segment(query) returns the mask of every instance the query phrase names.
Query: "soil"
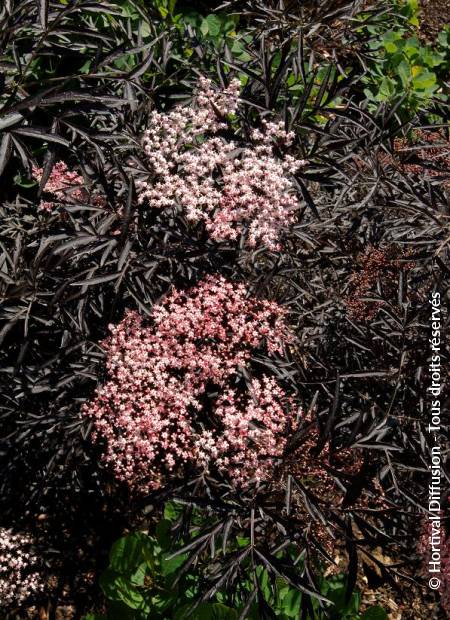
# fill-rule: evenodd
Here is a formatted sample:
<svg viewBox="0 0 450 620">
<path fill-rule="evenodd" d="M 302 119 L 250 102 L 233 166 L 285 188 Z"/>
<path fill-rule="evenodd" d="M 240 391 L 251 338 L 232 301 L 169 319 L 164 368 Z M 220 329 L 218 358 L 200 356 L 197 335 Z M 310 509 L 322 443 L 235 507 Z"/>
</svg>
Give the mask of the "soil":
<svg viewBox="0 0 450 620">
<path fill-rule="evenodd" d="M 420 0 L 421 11 L 420 14 L 420 32 L 423 38 L 430 42 L 434 42 L 444 26 L 450 24 L 450 0 Z"/>
</svg>

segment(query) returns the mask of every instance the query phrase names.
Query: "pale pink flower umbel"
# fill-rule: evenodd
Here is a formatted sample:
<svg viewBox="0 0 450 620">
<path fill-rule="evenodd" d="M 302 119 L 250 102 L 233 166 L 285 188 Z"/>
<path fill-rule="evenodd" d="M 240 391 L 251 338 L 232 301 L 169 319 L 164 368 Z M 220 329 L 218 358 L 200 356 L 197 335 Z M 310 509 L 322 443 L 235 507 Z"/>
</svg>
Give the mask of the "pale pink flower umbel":
<svg viewBox="0 0 450 620">
<path fill-rule="evenodd" d="M 38 557 L 32 552 L 33 541 L 30 536 L 23 534 L 14 534 L 11 529 L 0 528 L 0 608 L 6 608 L 12 606 L 19 606 L 29 598 L 43 590 L 43 581 L 36 568 L 38 564 Z"/>
<path fill-rule="evenodd" d="M 95 436 L 105 441 L 105 460 L 112 468 L 117 478 L 138 489 L 156 489 L 170 476 L 182 475 L 187 466 L 201 472 L 213 469 L 227 475 L 235 485 L 243 485 L 254 479 L 262 480 L 268 477 L 276 459 L 282 455 L 287 434 L 295 419 L 289 399 L 273 378 L 265 376 L 253 380 L 247 393 L 237 388 L 236 377 L 238 369 L 247 365 L 254 350 L 264 345 L 270 353 L 281 352 L 284 344 L 291 340 L 282 308 L 271 301 L 248 298 L 244 285 L 230 282 L 221 277 L 209 277 L 185 293 L 175 290 L 154 308 L 151 320 L 147 326 L 136 312 L 128 312 L 122 322 L 110 327 L 112 334 L 104 344 L 107 356 L 108 381 L 99 388 L 95 398 L 84 406 L 83 412 L 94 420 Z M 217 395 L 207 398 L 207 392 L 212 389 Z"/>
<path fill-rule="evenodd" d="M 261 243 L 272 249 L 279 249 L 279 236 L 294 220 L 294 215 L 299 205 L 291 177 L 305 162 L 283 153 L 284 148 L 291 145 L 294 135 L 285 131 L 282 124 L 263 121 L 262 128 L 251 132 L 252 146 L 243 147 L 236 141 L 224 137 L 222 129 L 231 130 L 226 118 L 237 111 L 240 83 L 234 79 L 226 90 L 216 93 L 209 80 L 202 78 L 199 83 L 199 90 L 193 106 L 179 106 L 167 114 L 154 111 L 150 117 L 148 130 L 144 133 L 143 145 L 153 180 L 137 182 L 139 202 L 147 201 L 151 207 L 161 208 L 179 206 L 191 222 L 203 222 L 212 239 L 217 241 L 234 240 L 245 231 L 248 245 L 252 248 Z"/>
</svg>

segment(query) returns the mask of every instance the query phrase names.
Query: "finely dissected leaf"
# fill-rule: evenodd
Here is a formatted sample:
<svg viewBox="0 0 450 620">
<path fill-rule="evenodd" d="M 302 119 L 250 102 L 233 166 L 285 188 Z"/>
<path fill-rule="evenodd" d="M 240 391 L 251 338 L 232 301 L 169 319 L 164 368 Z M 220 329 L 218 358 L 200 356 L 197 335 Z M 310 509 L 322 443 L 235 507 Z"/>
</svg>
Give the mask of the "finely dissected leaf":
<svg viewBox="0 0 450 620">
<path fill-rule="evenodd" d="M 68 147 L 70 146 L 70 142 L 66 139 L 60 136 L 46 132 L 46 130 L 42 128 L 32 127 L 21 127 L 13 131 L 14 135 L 19 135 L 31 137 L 40 139 L 44 141 L 50 142 L 54 142 L 62 145 Z"/>
<path fill-rule="evenodd" d="M 49 5 L 49 0 L 38 0 L 39 2 L 39 15 L 41 24 L 43 29 L 47 28 L 48 19 Z"/>
<path fill-rule="evenodd" d="M 13 113 L 2 117 L 0 117 L 0 130 L 3 130 L 16 124 L 23 120 L 23 118 L 22 114 L 18 113 Z"/>
</svg>

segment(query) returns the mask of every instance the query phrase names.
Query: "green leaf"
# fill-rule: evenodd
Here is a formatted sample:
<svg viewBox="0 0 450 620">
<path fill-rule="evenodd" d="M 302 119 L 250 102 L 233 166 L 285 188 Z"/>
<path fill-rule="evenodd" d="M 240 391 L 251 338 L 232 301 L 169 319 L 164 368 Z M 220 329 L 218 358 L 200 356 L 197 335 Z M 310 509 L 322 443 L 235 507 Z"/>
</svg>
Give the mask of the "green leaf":
<svg viewBox="0 0 450 620">
<path fill-rule="evenodd" d="M 251 58 L 250 54 L 246 51 L 244 45 L 240 40 L 234 39 L 232 45 L 230 49 L 232 55 L 244 62 L 248 62 Z"/>
<path fill-rule="evenodd" d="M 237 536 L 236 538 L 236 542 L 238 546 L 238 547 L 242 548 L 248 546 L 250 543 L 250 538 L 245 537 L 241 537 Z"/>
<path fill-rule="evenodd" d="M 383 45 L 386 51 L 391 54 L 397 52 L 398 48 L 402 46 L 402 38 L 399 32 L 388 31 L 383 35 L 382 39 Z"/>
<path fill-rule="evenodd" d="M 395 92 L 395 82 L 390 78 L 386 76 L 381 82 L 379 88 L 379 93 L 377 96 L 377 100 L 386 100 L 393 96 Z"/>
<path fill-rule="evenodd" d="M 35 186 L 39 183 L 35 180 L 30 180 L 23 176 L 18 173 L 18 174 L 14 176 L 14 180 L 15 184 L 21 187 L 26 188 L 30 188 Z"/>
<path fill-rule="evenodd" d="M 91 614 L 91 613 L 86 616 L 85 616 L 84 620 L 107 620 L 106 617 L 106 616 L 95 614 Z"/>
<path fill-rule="evenodd" d="M 208 28 L 208 32 L 210 36 L 215 37 L 220 34 L 223 22 L 223 19 L 219 16 L 215 14 L 210 14 L 205 18 Z"/>
<path fill-rule="evenodd" d="M 208 23 L 206 19 L 203 19 L 200 25 L 200 32 L 205 36 L 207 36 L 209 32 L 209 28 Z"/>
<path fill-rule="evenodd" d="M 192 603 L 188 603 L 177 609 L 174 613 L 173 620 L 184 620 L 184 618 L 188 617 L 192 620 L 238 620 L 238 612 L 220 603 L 201 603 L 190 616 L 189 612 L 192 607 Z"/>
<path fill-rule="evenodd" d="M 225 32 L 229 32 L 235 30 L 239 22 L 239 16 L 237 15 L 226 15 L 225 13 L 224 18 L 224 30 Z"/>
<path fill-rule="evenodd" d="M 384 43 L 384 46 L 387 52 L 391 54 L 392 54 L 398 51 L 396 50 L 398 49 L 396 43 L 395 43 L 391 41 L 388 41 Z"/>
<path fill-rule="evenodd" d="M 113 544 L 110 553 L 110 566 L 119 573 L 130 574 L 134 573 L 142 563 L 147 559 L 148 555 L 154 556 L 154 545 L 151 538 L 147 535 L 141 532 L 135 532 L 120 539 Z"/>
<path fill-rule="evenodd" d="M 220 603 L 201 603 L 192 616 L 192 620 L 238 620 L 238 612 Z"/>
<path fill-rule="evenodd" d="M 419 21 L 418 17 L 419 13 L 419 0 L 406 0 L 406 5 L 407 3 L 409 21 L 413 26 L 418 27 L 419 25 Z"/>
<path fill-rule="evenodd" d="M 128 2 L 124 2 L 121 6 L 122 12 L 122 16 L 130 18 L 136 18 L 137 16 L 135 9 L 132 4 Z"/>
<path fill-rule="evenodd" d="M 172 522 L 177 520 L 181 514 L 183 509 L 181 505 L 175 502 L 166 502 L 164 510 L 164 519 Z"/>
<path fill-rule="evenodd" d="M 107 620 L 147 620 L 148 613 L 145 610 L 143 611 L 136 610 L 129 607 L 121 601 L 110 601 L 108 607 L 107 616 Z"/>
<path fill-rule="evenodd" d="M 382 607 L 378 606 L 374 606 L 366 610 L 362 616 L 361 615 L 361 620 L 388 620 L 388 616 L 386 612 Z"/>
<path fill-rule="evenodd" d="M 151 597 L 151 606 L 152 612 L 158 611 L 160 613 L 170 608 L 171 610 L 173 609 L 178 597 L 178 593 L 175 589 L 171 589 L 173 590 L 167 591 L 162 590 L 157 594 Z M 177 604 L 180 604 L 179 600 Z"/>
<path fill-rule="evenodd" d="M 264 568 L 262 568 L 260 575 L 258 575 L 259 579 L 259 585 L 262 592 L 265 598 L 269 602 L 272 595 L 272 591 L 270 585 L 268 571 Z M 256 573 L 258 574 L 258 568 Z"/>
<path fill-rule="evenodd" d="M 404 53 L 412 64 L 419 62 L 422 64 L 421 58 L 423 54 L 424 49 L 414 43 L 414 40 L 410 39 L 405 44 L 403 50 Z"/>
<path fill-rule="evenodd" d="M 432 90 L 436 85 L 436 75 L 432 72 L 427 71 L 423 71 L 414 77 L 412 81 L 412 84 L 415 89 L 422 90 Z"/>
<path fill-rule="evenodd" d="M 195 28 L 199 28 L 201 27 L 202 19 L 201 15 L 197 12 L 195 11 L 191 11 L 183 14 L 183 22 L 192 26 Z"/>
<path fill-rule="evenodd" d="M 170 547 L 171 539 L 170 535 L 171 529 L 171 521 L 167 519 L 164 519 L 158 523 L 156 527 L 156 538 L 162 550 L 166 550 Z"/>
<path fill-rule="evenodd" d="M 161 560 L 161 574 L 166 577 L 172 575 L 184 563 L 188 556 L 188 554 L 183 554 L 170 559 L 165 559 L 171 555 L 167 553 L 165 557 L 164 555 Z"/>
<path fill-rule="evenodd" d="M 123 602 L 129 607 L 133 609 L 139 609 L 145 607 L 145 602 L 143 596 L 133 584 L 123 576 L 109 568 L 100 576 L 100 585 L 106 597 L 112 600 L 118 600 Z"/>
<path fill-rule="evenodd" d="M 408 87 L 411 79 L 411 72 L 410 65 L 404 60 L 398 64 L 397 68 L 397 72 L 401 80 L 402 84 L 404 88 Z"/>
<path fill-rule="evenodd" d="M 438 41 L 441 46 L 446 48 L 450 46 L 450 28 L 445 28 L 439 33 L 438 37 Z"/>
<path fill-rule="evenodd" d="M 290 618 L 298 618 L 300 609 L 301 597 L 301 592 L 293 588 L 288 588 L 287 593 L 283 596 L 281 605 L 281 609 L 284 614 Z"/>
<path fill-rule="evenodd" d="M 148 566 L 146 562 L 143 562 L 143 563 L 139 565 L 135 572 L 130 575 L 130 581 L 135 585 L 141 586 L 144 585 L 145 578 Z"/>
<path fill-rule="evenodd" d="M 375 99 L 375 97 L 371 90 L 368 88 L 366 88 L 363 90 L 364 94 L 369 101 L 374 101 Z"/>
</svg>

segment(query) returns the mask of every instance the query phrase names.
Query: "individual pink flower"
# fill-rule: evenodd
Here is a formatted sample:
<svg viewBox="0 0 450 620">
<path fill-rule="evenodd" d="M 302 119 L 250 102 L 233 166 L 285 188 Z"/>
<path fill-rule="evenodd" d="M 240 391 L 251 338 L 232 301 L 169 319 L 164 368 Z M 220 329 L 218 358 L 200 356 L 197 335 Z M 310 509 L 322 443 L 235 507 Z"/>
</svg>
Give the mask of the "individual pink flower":
<svg viewBox="0 0 450 620">
<path fill-rule="evenodd" d="M 111 327 L 111 336 L 104 342 L 108 380 L 98 390 L 94 399 L 83 407 L 83 412 L 94 420 L 94 437 L 104 440 L 106 462 L 111 466 L 117 478 L 143 490 L 158 488 L 170 476 L 182 475 L 187 466 L 202 471 L 217 470 L 228 476 L 237 485 L 247 484 L 251 479 L 262 480 L 270 475 L 274 460 L 282 454 L 288 431 L 295 419 L 289 399 L 273 378 L 265 376 L 253 380 L 247 392 L 237 385 L 238 371 L 249 364 L 252 352 L 264 345 L 270 353 L 280 352 L 292 338 L 286 324 L 283 309 L 274 302 L 249 298 L 243 285 L 210 276 L 188 291 L 174 291 L 153 309 L 151 320 L 147 325 L 136 312 L 128 312 L 121 323 Z"/>
</svg>

